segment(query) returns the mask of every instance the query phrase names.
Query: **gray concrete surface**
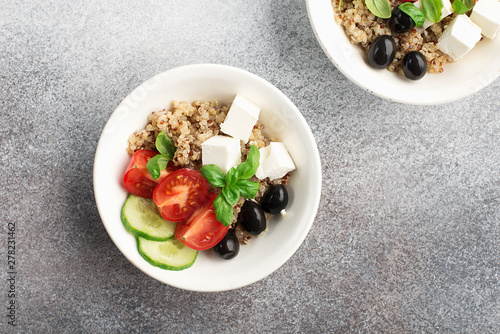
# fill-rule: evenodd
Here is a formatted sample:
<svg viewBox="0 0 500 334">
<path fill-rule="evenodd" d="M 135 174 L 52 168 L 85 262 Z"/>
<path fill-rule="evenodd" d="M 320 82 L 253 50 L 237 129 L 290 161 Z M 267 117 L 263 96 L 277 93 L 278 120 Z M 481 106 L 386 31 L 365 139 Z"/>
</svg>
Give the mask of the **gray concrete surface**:
<svg viewBox="0 0 500 334">
<path fill-rule="evenodd" d="M 449 333 L 500 333 L 499 283 L 500 193 L 500 122 L 499 79 L 475 95 L 454 103 L 428 107 L 406 106 L 379 99 L 354 85 L 330 63 L 314 37 L 303 1 L 77 1 L 4 1 L 0 1 L 0 179 L 1 253 L 0 332 L 45 333 L 372 333 L 444 332 Z M 249 70 L 276 85 L 298 106 L 313 130 L 322 159 L 324 177 L 320 209 L 311 231 L 297 253 L 275 273 L 251 286 L 223 293 L 195 293 L 172 288 L 146 276 L 125 259 L 110 240 L 100 220 L 93 197 L 92 172 L 94 154 L 100 133 L 113 110 L 133 88 L 161 71 L 191 63 L 221 63 Z M 16 327 L 9 326 L 8 231 L 15 223 L 15 276 Z"/>
</svg>

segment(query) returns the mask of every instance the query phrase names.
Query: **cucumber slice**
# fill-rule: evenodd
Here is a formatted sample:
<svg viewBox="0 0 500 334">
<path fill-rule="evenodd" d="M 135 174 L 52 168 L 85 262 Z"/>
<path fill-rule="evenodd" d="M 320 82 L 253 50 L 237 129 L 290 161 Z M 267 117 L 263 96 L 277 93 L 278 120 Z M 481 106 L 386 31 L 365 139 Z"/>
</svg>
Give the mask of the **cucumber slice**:
<svg viewBox="0 0 500 334">
<path fill-rule="evenodd" d="M 121 220 L 127 231 L 149 240 L 160 241 L 165 241 L 172 237 L 175 232 L 176 223 L 168 221 L 162 218 L 153 200 L 148 198 L 144 198 L 130 194 L 123 207 L 121 213 Z"/>
<path fill-rule="evenodd" d="M 178 271 L 191 267 L 195 261 L 199 251 L 190 248 L 181 243 L 177 239 L 173 238 L 166 241 L 151 241 L 137 236 L 138 250 L 139 252 L 144 259 L 154 266 L 169 270 Z"/>
</svg>

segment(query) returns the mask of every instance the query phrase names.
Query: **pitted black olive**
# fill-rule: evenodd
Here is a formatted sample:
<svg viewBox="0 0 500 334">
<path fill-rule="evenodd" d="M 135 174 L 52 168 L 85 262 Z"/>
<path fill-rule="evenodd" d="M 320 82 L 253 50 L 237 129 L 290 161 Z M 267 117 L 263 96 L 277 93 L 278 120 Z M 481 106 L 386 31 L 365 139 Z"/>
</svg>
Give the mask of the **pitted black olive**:
<svg viewBox="0 0 500 334">
<path fill-rule="evenodd" d="M 259 204 L 253 201 L 246 201 L 243 205 L 240 212 L 238 216 L 238 221 L 247 232 L 252 235 L 257 236 L 261 234 L 267 228 L 267 224 L 266 219 L 264 212 Z"/>
<path fill-rule="evenodd" d="M 400 9 L 396 7 L 392 12 L 392 15 L 390 19 L 390 25 L 391 31 L 398 33 L 403 33 L 408 31 L 412 29 L 415 25 L 415 23 L 413 19 L 408 15 Z"/>
<path fill-rule="evenodd" d="M 229 229 L 223 239 L 213 248 L 216 254 L 220 257 L 227 260 L 231 259 L 237 256 L 239 252 L 239 242 L 235 233 L 234 229 Z"/>
<path fill-rule="evenodd" d="M 418 80 L 422 78 L 426 74 L 427 70 L 427 61 L 424 55 L 417 51 L 411 51 L 404 56 L 403 63 L 403 71 L 405 75 L 408 79 L 414 80 Z"/>
<path fill-rule="evenodd" d="M 288 193 L 284 185 L 275 185 L 266 191 L 261 200 L 261 206 L 264 211 L 272 214 L 276 214 L 283 210 L 286 206 L 288 202 Z"/>
<path fill-rule="evenodd" d="M 396 52 L 396 45 L 394 40 L 391 36 L 383 35 L 376 38 L 371 45 L 367 55 L 368 59 L 368 63 L 373 67 L 379 69 L 385 69 L 391 64 L 394 59 Z"/>
</svg>

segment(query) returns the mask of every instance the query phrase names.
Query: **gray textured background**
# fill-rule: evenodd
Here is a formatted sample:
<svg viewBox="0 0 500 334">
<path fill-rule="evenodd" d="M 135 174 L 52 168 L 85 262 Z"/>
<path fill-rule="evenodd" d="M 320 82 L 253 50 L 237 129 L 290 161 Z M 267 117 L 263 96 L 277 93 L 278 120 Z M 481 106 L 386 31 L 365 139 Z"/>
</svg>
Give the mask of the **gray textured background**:
<svg viewBox="0 0 500 334">
<path fill-rule="evenodd" d="M 328 60 L 314 37 L 303 1 L 178 0 L 172 1 L 79 1 L 1 1 L 0 6 L 0 184 L 1 239 L 0 332 L 13 330 L 6 322 L 7 222 L 15 222 L 17 230 L 17 331 L 28 333 L 65 332 L 69 333 L 156 332 L 188 333 L 397 332 L 500 332 L 499 318 L 500 122 L 499 79 L 477 94 L 452 104 L 428 107 L 404 106 L 376 98 L 347 80 Z M 197 293 L 178 290 L 147 277 L 124 258 L 111 241 L 101 223 L 93 198 L 92 171 L 95 148 L 105 122 L 121 100 L 139 84 L 163 70 L 191 63 L 222 63 L 251 71 L 276 85 L 299 107 L 312 129 L 322 158 L 323 182 L 321 207 L 311 231 L 297 253 L 280 269 L 260 282 L 238 290 L 220 293 Z"/>
</svg>

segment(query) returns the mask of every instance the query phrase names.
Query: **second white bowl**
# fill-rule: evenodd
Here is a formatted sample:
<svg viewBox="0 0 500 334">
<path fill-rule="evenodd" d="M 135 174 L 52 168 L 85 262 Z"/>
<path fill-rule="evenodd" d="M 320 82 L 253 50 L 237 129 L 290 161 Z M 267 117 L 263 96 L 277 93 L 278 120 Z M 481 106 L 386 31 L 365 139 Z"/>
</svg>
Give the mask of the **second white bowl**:
<svg viewBox="0 0 500 334">
<path fill-rule="evenodd" d="M 351 44 L 340 24 L 335 22 L 331 0 L 307 0 L 307 7 L 310 21 L 317 39 L 324 51 L 336 67 L 348 78 L 356 84 L 375 95 L 389 100 L 407 104 L 422 105 L 440 104 L 457 100 L 477 92 L 498 78 L 500 74 L 500 35 L 493 40 L 484 38 L 462 59 L 455 63 L 445 64 L 444 72 L 439 74 L 428 74 L 420 80 L 412 81 L 387 70 L 379 70 L 371 68 L 367 63 L 365 54 L 361 47 Z"/>
</svg>

